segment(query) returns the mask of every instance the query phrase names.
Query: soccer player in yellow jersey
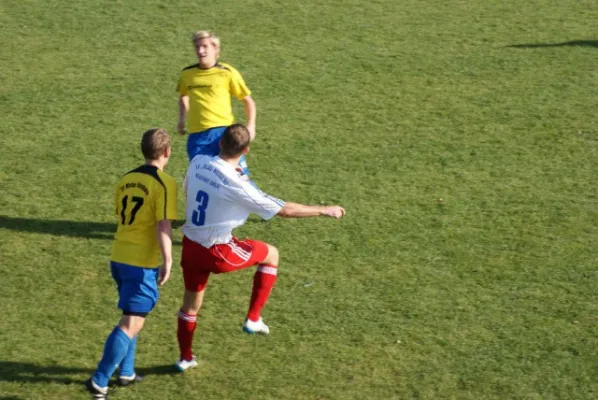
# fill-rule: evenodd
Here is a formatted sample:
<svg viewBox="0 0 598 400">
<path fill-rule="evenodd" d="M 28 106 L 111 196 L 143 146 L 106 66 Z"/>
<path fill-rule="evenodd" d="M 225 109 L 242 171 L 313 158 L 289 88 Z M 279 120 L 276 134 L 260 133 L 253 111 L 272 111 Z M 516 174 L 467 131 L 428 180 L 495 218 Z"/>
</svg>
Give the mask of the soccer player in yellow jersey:
<svg viewBox="0 0 598 400">
<path fill-rule="evenodd" d="M 116 282 L 119 296 L 118 306 L 122 311 L 122 317 L 105 342 L 104 353 L 95 373 L 85 384 L 94 399 L 107 399 L 109 378 L 120 367 L 118 382 L 122 387 L 143 379 L 135 373 L 134 362 L 136 349 L 137 335 L 143 326 L 147 315 L 154 307 L 159 297 L 158 285 L 162 285 L 169 279 L 172 263 L 171 221 L 177 219 L 177 185 L 173 178 L 163 171 L 169 160 L 171 153 L 171 140 L 169 135 L 164 129 L 151 129 L 142 134 L 141 149 L 146 161 L 144 165 L 130 171 L 123 176 L 116 187 L 115 200 L 116 215 L 118 223 L 110 259 L 112 276 Z M 160 267 L 160 252 L 162 256 L 162 263 Z"/>
<path fill-rule="evenodd" d="M 179 112 L 178 129 L 181 134 L 190 133 L 187 142 L 187 149 L 189 160 L 198 154 L 214 156 L 219 153 L 219 142 L 226 127 L 234 123 L 235 119 L 233 114 L 231 101 L 232 95 L 242 102 L 247 120 L 246 125 L 253 139 L 255 135 L 256 106 L 251 94 L 240 73 L 230 65 L 219 61 L 220 53 L 220 39 L 211 31 L 198 31 L 193 34 L 192 38 L 199 63 L 187 67 L 181 71 L 177 87 L 179 95 Z M 247 173 L 246 163 L 244 157 L 240 163 L 240 167 Z"/>
</svg>

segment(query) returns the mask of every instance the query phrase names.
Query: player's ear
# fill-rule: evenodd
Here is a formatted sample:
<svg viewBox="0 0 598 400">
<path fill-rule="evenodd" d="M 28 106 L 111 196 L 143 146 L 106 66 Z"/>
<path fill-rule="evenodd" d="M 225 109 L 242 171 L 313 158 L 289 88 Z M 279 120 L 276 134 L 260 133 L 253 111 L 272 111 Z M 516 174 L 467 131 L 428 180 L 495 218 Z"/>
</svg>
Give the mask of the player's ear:
<svg viewBox="0 0 598 400">
<path fill-rule="evenodd" d="M 219 142 L 219 148 L 222 149 L 222 138 Z"/>
<path fill-rule="evenodd" d="M 249 151 L 249 146 L 247 146 L 242 152 L 243 155 L 248 153 Z"/>
</svg>

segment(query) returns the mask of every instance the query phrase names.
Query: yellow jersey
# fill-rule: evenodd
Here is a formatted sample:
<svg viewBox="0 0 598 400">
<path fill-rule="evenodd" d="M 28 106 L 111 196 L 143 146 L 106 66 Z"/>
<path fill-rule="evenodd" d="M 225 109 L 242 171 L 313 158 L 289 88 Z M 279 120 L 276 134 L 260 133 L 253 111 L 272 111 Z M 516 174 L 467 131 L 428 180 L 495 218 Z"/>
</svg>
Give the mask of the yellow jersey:
<svg viewBox="0 0 598 400">
<path fill-rule="evenodd" d="M 177 184 L 173 178 L 156 167 L 149 165 L 143 165 L 123 175 L 116 188 L 115 203 L 118 222 L 117 230 L 112 248 L 111 257 L 112 261 L 145 268 L 154 268 L 160 265 L 160 250 L 157 235 L 157 223 L 162 220 L 177 220 Z"/>
<path fill-rule="evenodd" d="M 240 100 L 251 94 L 240 73 L 230 65 L 223 63 L 218 63 L 213 67 L 204 70 L 197 64 L 187 67 L 181 71 L 177 87 L 178 92 L 180 96 L 189 96 L 189 107 L 187 115 L 187 130 L 191 133 L 197 133 L 211 128 L 230 125 L 234 123 L 234 118 L 231 101 L 231 95 Z"/>
</svg>

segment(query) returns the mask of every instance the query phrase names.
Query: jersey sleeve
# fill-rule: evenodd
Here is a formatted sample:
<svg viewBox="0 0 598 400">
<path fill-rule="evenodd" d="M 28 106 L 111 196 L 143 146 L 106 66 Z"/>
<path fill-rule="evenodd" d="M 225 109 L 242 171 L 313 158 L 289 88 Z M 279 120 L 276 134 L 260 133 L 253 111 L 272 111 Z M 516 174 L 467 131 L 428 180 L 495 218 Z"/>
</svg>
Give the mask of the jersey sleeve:
<svg viewBox="0 0 598 400">
<path fill-rule="evenodd" d="M 230 67 L 231 75 L 230 85 L 229 89 L 231 94 L 240 100 L 241 100 L 252 93 L 247 86 L 241 74 L 234 68 Z"/>
<path fill-rule="evenodd" d="M 183 73 L 181 73 L 177 84 L 176 90 L 179 94 L 181 96 L 187 96 L 188 94 L 187 86 L 186 86 L 184 78 Z"/>
<path fill-rule="evenodd" d="M 178 216 L 177 208 L 178 202 L 178 188 L 174 179 L 168 177 L 167 179 L 163 179 L 163 191 L 159 195 L 156 200 L 155 212 L 157 221 L 164 220 L 176 220 Z"/>
<path fill-rule="evenodd" d="M 243 181 L 235 192 L 237 198 L 236 200 L 244 206 L 248 211 L 257 215 L 263 219 L 268 220 L 275 216 L 280 211 L 284 205 L 284 201 L 269 195 L 253 186 L 251 183 Z"/>
</svg>

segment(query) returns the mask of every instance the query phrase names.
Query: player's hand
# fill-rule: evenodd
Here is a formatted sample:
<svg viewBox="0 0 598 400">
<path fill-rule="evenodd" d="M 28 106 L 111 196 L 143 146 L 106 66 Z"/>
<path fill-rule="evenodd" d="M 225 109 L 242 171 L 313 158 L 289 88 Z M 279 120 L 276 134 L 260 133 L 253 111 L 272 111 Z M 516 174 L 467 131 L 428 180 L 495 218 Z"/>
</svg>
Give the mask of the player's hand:
<svg viewBox="0 0 598 400">
<path fill-rule="evenodd" d="M 158 283 L 161 287 L 162 286 L 167 282 L 170 277 L 171 269 L 171 265 L 173 264 L 163 264 L 159 269 L 159 276 Z"/>
<path fill-rule="evenodd" d="M 187 133 L 185 127 L 185 122 L 183 121 L 179 121 L 177 125 L 177 130 L 181 135 L 185 135 Z"/>
<path fill-rule="evenodd" d="M 337 206 L 329 206 L 329 207 L 324 208 L 323 215 L 331 217 L 338 219 L 345 215 L 345 211 L 343 207 Z"/>
</svg>

